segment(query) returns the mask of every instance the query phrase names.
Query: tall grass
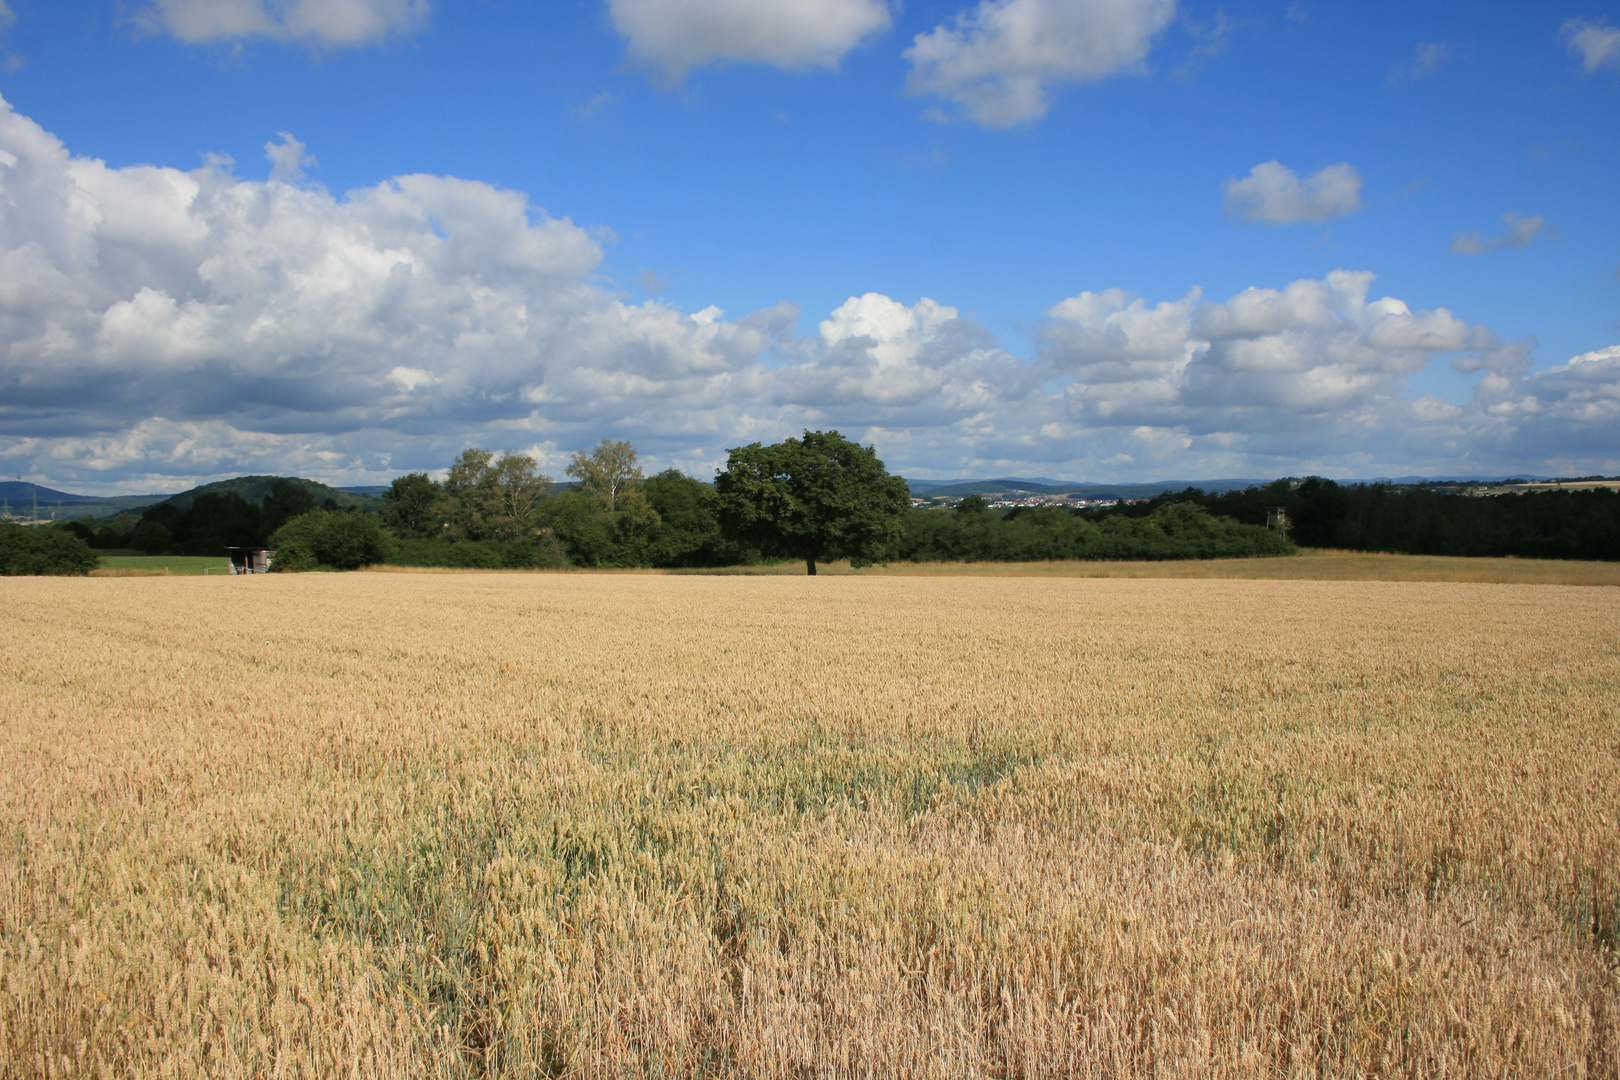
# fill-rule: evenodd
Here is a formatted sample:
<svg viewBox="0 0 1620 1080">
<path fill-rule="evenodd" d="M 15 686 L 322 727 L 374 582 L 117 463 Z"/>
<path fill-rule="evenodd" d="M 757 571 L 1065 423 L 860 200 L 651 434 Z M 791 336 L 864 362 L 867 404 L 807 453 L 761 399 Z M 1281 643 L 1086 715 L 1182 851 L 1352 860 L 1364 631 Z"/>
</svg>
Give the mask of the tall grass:
<svg viewBox="0 0 1620 1080">
<path fill-rule="evenodd" d="M 788 578 L 556 575 L 310 575 L 253 579 L 8 580 L 0 692 L 0 1075 L 753 1077 L 1614 1076 L 1620 1073 L 1620 811 L 1620 592 L 1495 585 L 938 577 Z"/>
</svg>

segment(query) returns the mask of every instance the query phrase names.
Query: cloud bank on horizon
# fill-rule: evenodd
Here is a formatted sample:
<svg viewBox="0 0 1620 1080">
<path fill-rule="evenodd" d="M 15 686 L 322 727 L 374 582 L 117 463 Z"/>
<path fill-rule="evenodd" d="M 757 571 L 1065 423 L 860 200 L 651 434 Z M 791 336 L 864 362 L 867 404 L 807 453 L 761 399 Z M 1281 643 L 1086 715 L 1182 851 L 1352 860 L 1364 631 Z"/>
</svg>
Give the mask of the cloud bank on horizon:
<svg viewBox="0 0 1620 1080">
<path fill-rule="evenodd" d="M 1112 287 L 1052 299 L 1038 328 L 1035 356 L 1019 359 L 957 306 L 863 292 L 800 332 L 801 311 L 787 302 L 732 318 L 712 306 L 689 315 L 655 299 L 635 304 L 601 278 L 603 235 L 534 207 L 523 193 L 449 175 L 398 175 L 340 197 L 295 181 L 308 153 L 290 133 L 266 145 L 272 180 L 242 179 L 220 160 L 189 171 L 157 166 L 113 167 L 71 151 L 36 122 L 0 104 L 0 459 L 10 469 L 86 490 L 151 490 L 209 476 L 271 471 L 366 483 L 445 463 L 465 444 L 527 450 L 555 469 L 569 452 L 605 436 L 631 438 L 653 463 L 707 476 L 728 447 L 827 426 L 875 444 L 893 469 L 946 475 L 1201 476 L 1479 469 L 1613 470 L 1620 439 L 1620 346 L 1532 373 L 1529 342 L 1504 342 L 1489 328 L 1373 293 L 1373 273 L 1348 269 L 1208 300 L 1197 289 L 1158 303 Z M 1411 377 L 1437 362 L 1480 376 L 1473 400 L 1461 405 L 1405 392 Z"/>
</svg>

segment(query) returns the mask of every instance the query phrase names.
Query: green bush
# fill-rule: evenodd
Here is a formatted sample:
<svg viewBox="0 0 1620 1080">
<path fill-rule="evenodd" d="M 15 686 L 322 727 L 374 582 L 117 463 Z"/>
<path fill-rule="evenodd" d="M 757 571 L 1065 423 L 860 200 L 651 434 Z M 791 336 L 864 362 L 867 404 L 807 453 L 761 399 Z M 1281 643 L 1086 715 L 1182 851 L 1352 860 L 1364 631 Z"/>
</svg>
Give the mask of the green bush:
<svg viewBox="0 0 1620 1080">
<path fill-rule="evenodd" d="M 392 565 L 416 567 L 437 567 L 463 569 L 516 569 L 557 568 L 568 565 L 567 554 L 554 538 L 544 537 L 538 544 L 523 540 L 499 541 L 452 541 L 413 538 L 395 539 L 390 543 L 386 561 Z"/>
<path fill-rule="evenodd" d="M 100 558 L 82 539 L 65 531 L 41 526 L 24 526 L 5 522 L 0 524 L 0 575 L 82 575 L 99 566 Z"/>
<path fill-rule="evenodd" d="M 341 570 L 352 570 L 384 561 L 388 551 L 387 537 L 375 515 L 355 510 L 313 510 L 290 520 L 270 537 L 269 546 L 276 551 L 271 569 L 288 572 L 309 571 L 324 567 Z"/>
</svg>

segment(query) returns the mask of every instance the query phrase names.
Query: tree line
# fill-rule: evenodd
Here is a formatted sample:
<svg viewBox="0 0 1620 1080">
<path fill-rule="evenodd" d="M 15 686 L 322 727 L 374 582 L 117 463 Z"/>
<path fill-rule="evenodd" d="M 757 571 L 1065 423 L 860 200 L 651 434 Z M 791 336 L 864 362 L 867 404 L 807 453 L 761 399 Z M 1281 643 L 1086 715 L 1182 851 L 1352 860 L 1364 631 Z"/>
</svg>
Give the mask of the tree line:
<svg viewBox="0 0 1620 1080">
<path fill-rule="evenodd" d="M 851 442 L 836 432 L 810 432 L 768 447 L 758 443 L 730 450 L 727 465 L 709 485 L 673 469 L 645 478 L 630 443 L 603 439 L 592 451 L 575 453 L 565 471 L 572 483 L 560 491 L 529 456 L 465 449 L 438 483 L 422 472 L 398 478 L 384 495 L 380 519 L 393 538 L 390 560 L 401 565 L 520 567 L 709 567 L 755 563 L 772 558 L 802 558 L 811 574 L 820 559 L 845 558 L 864 566 L 885 557 L 910 498 L 902 479 L 888 475 L 872 449 Z"/>
<path fill-rule="evenodd" d="M 574 482 L 561 490 L 528 455 L 467 448 L 450 466 L 442 483 L 419 471 L 396 479 L 383 495 L 380 519 L 393 540 L 390 559 L 395 564 L 476 568 L 710 566 L 747 561 L 747 553 L 721 536 L 713 509 L 713 489 L 673 469 L 645 478 L 630 443 L 604 439 L 592 451 L 576 453 L 565 471 Z"/>
<path fill-rule="evenodd" d="M 1302 546 L 1428 554 L 1620 559 L 1620 494 L 1610 490 L 1560 491 L 1478 498 L 1417 486 L 1338 483 L 1313 477 L 1218 494 L 1191 488 L 1132 505 L 1073 510 L 1053 506 L 994 512 L 976 495 L 951 508 L 911 508 L 905 482 L 888 473 L 874 451 L 831 432 L 805 431 L 801 438 L 734 448 L 711 485 L 672 469 L 645 477 L 630 443 L 608 440 L 571 458 L 561 487 L 528 455 L 469 448 L 451 462 L 442 481 L 420 471 L 396 478 L 372 510 L 321 503 L 296 481 L 276 482 L 257 506 L 234 491 L 199 494 L 188 508 L 164 503 L 112 523 L 71 522 L 50 531 L 10 526 L 0 532 L 0 573 L 83 571 L 95 564 L 89 545 L 163 553 L 220 555 L 227 546 L 275 548 L 281 569 L 352 568 L 376 563 L 467 568 L 714 567 L 786 558 L 803 561 L 809 574 L 829 559 L 849 559 L 856 567 L 878 562 L 1176 559 L 1282 555 Z M 1279 507 L 1288 522 L 1287 531 L 1266 527 Z M 72 552 L 45 532 L 78 543 Z"/>
<path fill-rule="evenodd" d="M 1168 504 L 1190 504 L 1241 523 L 1264 525 L 1272 508 L 1281 508 L 1287 516 L 1291 538 L 1303 547 L 1431 555 L 1620 561 L 1620 492 L 1610 488 L 1547 490 L 1489 496 L 1474 496 L 1427 485 L 1372 483 L 1342 484 L 1316 476 L 1299 481 L 1279 480 L 1266 485 L 1225 493 L 1208 493 L 1195 488 L 1164 494 L 1146 503 L 1111 510 L 1107 516 L 1147 517 Z"/>
<path fill-rule="evenodd" d="M 1017 508 L 1000 515 L 989 508 L 981 497 L 973 494 L 952 510 L 914 510 L 906 516 L 894 557 L 909 561 L 978 561 L 1011 562 L 1063 559 L 1092 560 L 1159 560 L 1289 555 L 1296 549 L 1283 532 L 1213 514 L 1194 501 L 1165 502 L 1138 515 L 1105 511 L 1089 513 L 1058 507 Z"/>
<path fill-rule="evenodd" d="M 505 568 L 562 567 L 715 567 L 783 558 L 801 560 L 810 575 L 826 560 L 846 559 L 858 567 L 882 561 L 1213 558 L 1287 554 L 1294 548 L 1283 534 L 1215 516 L 1191 502 L 1164 507 L 1148 515 L 1098 523 L 1058 509 L 1000 515 L 974 497 L 955 510 L 913 510 L 904 480 L 888 473 L 874 451 L 833 432 L 806 431 L 798 438 L 734 448 L 711 485 L 671 469 L 645 478 L 631 444 L 609 440 L 574 455 L 565 472 L 573 483 L 561 489 L 526 455 L 468 448 L 451 464 L 442 482 L 416 472 L 393 481 L 374 520 L 339 510 L 315 511 L 292 520 L 268 539 L 284 570 L 386 561 L 398 565 Z"/>
<path fill-rule="evenodd" d="M 271 547 L 280 570 L 347 569 L 372 564 L 474 568 L 621 567 L 711 567 L 799 559 L 811 575 L 827 560 L 846 559 L 856 567 L 893 559 L 925 561 L 946 559 L 1177 558 L 1279 554 L 1293 549 L 1281 535 L 1217 519 L 1196 506 L 1170 507 L 1141 521 L 1096 524 L 1059 511 L 1001 516 L 973 498 L 956 511 L 913 510 L 905 481 L 888 473 L 873 448 L 850 441 L 836 431 L 805 431 L 801 437 L 734 448 L 711 485 L 672 469 L 645 477 L 632 444 L 609 439 L 572 456 L 561 487 L 528 455 L 469 447 L 451 463 L 441 481 L 419 471 L 394 479 L 373 512 L 316 501 L 297 481 L 276 483 L 257 506 L 233 491 L 198 494 L 188 508 L 166 503 L 151 507 L 134 523 L 72 523 L 66 527 L 100 546 L 132 546 L 153 553 L 221 554 L 225 547 Z"/>
</svg>

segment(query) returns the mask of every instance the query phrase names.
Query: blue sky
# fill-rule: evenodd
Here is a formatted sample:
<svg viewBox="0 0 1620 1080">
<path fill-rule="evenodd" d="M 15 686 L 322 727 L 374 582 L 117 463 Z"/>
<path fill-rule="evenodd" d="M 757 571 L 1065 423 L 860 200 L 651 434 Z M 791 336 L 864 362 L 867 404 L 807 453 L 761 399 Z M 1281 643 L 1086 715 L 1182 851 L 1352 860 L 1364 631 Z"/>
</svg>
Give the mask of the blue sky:
<svg viewBox="0 0 1620 1080">
<path fill-rule="evenodd" d="M 710 475 L 728 447 L 829 426 L 876 445 L 891 468 L 914 476 L 1039 475 L 1098 481 L 1249 476 L 1620 472 L 1620 4 L 1199 3 L 1170 0 L 567 0 L 542 5 L 479 0 L 6 0 L 0 20 L 0 470 L 54 486 L 96 492 L 162 490 L 240 472 L 294 473 L 346 484 L 441 468 L 466 444 L 531 452 L 551 471 L 602 436 L 633 440 L 647 465 Z"/>
</svg>

